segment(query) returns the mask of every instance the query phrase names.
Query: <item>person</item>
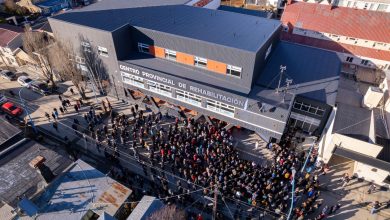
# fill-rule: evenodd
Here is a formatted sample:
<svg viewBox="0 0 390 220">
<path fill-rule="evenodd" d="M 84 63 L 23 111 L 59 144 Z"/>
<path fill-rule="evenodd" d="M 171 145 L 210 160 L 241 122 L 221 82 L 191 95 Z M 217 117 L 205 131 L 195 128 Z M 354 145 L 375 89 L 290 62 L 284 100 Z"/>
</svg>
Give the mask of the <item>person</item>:
<svg viewBox="0 0 390 220">
<path fill-rule="evenodd" d="M 15 93 L 11 90 L 9 90 L 10 95 L 14 97 L 15 95 Z"/>
<path fill-rule="evenodd" d="M 45 111 L 45 116 L 48 120 L 50 123 L 51 119 L 50 121 L 50 115 L 46 112 Z"/>
<path fill-rule="evenodd" d="M 72 95 L 75 95 L 75 93 L 73 89 L 74 88 L 70 88 L 70 91 Z"/>
<path fill-rule="evenodd" d="M 76 103 L 74 106 L 75 111 L 78 113 L 79 109 L 78 105 Z"/>
<path fill-rule="evenodd" d="M 343 187 L 344 187 L 349 183 L 350 179 L 349 174 L 347 173 L 345 173 L 342 180 L 343 182 L 342 188 Z"/>
<path fill-rule="evenodd" d="M 255 149 L 258 149 L 259 147 L 259 142 L 257 140 L 255 144 Z"/>
<path fill-rule="evenodd" d="M 369 188 L 367 192 L 369 194 L 370 194 L 376 190 L 376 185 L 372 183 Z"/>
<path fill-rule="evenodd" d="M 55 120 L 52 124 L 53 128 L 57 131 L 58 131 L 58 126 L 56 121 Z"/>
<path fill-rule="evenodd" d="M 372 205 L 372 207 L 370 211 L 370 214 L 375 214 L 378 210 L 380 208 L 379 201 L 375 201 Z"/>
<path fill-rule="evenodd" d="M 56 119 L 58 119 L 59 115 L 59 114 L 56 108 L 53 109 L 54 116 L 55 114 Z"/>
<path fill-rule="evenodd" d="M 56 120 L 56 115 L 54 113 L 53 111 L 51 115 L 54 120 L 55 122 Z"/>
<path fill-rule="evenodd" d="M 61 107 L 59 107 L 60 112 L 63 114 L 64 114 L 64 109 Z"/>
<path fill-rule="evenodd" d="M 60 100 L 62 103 L 63 99 L 61 95 L 58 95 L 59 100 Z"/>
</svg>

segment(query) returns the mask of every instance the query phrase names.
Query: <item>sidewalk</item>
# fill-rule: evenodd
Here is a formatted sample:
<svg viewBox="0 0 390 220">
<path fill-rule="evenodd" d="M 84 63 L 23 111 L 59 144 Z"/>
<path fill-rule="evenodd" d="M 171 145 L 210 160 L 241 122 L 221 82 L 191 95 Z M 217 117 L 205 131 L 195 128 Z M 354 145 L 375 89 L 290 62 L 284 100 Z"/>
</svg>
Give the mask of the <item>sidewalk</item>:
<svg viewBox="0 0 390 220">
<path fill-rule="evenodd" d="M 377 213 L 373 215 L 369 213 L 372 207 L 371 204 L 375 201 L 379 201 L 380 203 L 390 201 L 390 192 L 377 187 L 376 191 L 369 194 L 367 192 L 371 183 L 356 178 L 351 180 L 343 189 L 341 179 L 345 173 L 349 171 L 351 165 L 339 157 L 338 161 L 334 161 L 334 165 L 330 164 L 330 171 L 325 175 L 319 176 L 319 180 L 323 189 L 324 204 L 329 206 L 334 205 L 339 201 L 342 205 L 341 209 L 336 214 L 329 216 L 333 219 L 345 219 L 349 218 L 364 219 L 377 219 L 379 220 L 390 219 L 390 209 L 380 209 Z"/>
</svg>

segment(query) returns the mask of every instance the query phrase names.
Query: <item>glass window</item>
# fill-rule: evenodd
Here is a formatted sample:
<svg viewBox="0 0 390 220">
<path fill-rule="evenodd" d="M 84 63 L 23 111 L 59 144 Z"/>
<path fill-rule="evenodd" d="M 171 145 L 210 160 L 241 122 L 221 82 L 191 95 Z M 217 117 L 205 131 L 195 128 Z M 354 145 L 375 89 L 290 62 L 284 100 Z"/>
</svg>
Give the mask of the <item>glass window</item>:
<svg viewBox="0 0 390 220">
<path fill-rule="evenodd" d="M 231 65 L 227 65 L 227 75 L 229 75 L 237 77 L 241 77 L 242 68 L 240 67 L 235 66 Z"/>
<path fill-rule="evenodd" d="M 207 103 L 206 108 L 214 112 L 216 112 L 230 117 L 234 117 L 234 113 L 235 109 L 233 106 L 230 106 L 226 104 L 216 101 L 208 99 L 207 98 Z"/>
<path fill-rule="evenodd" d="M 86 42 L 81 42 L 81 44 L 83 48 L 84 51 L 91 52 L 91 48 L 90 43 Z"/>
<path fill-rule="evenodd" d="M 108 57 L 108 52 L 107 48 L 99 46 L 98 47 L 98 54 L 101 56 Z"/>
<path fill-rule="evenodd" d="M 150 53 L 149 50 L 149 45 L 142 43 L 138 43 L 138 51 L 140 52 L 149 54 Z"/>
<path fill-rule="evenodd" d="M 202 98 L 201 97 L 191 93 L 184 91 L 180 90 L 176 90 L 176 97 L 177 99 L 190 104 L 201 107 L 201 102 Z"/>
<path fill-rule="evenodd" d="M 123 72 L 121 72 L 123 82 L 137 87 L 143 88 L 145 87 L 144 84 L 144 79 L 140 77 L 136 76 Z"/>
<path fill-rule="evenodd" d="M 379 4 L 378 9 L 376 10 L 381 11 L 386 11 L 388 7 L 388 5 L 384 4 Z"/>
<path fill-rule="evenodd" d="M 165 49 L 165 57 L 166 59 L 176 61 L 176 51 L 171 50 L 167 49 Z"/>
<path fill-rule="evenodd" d="M 172 96 L 171 87 L 158 83 L 152 81 L 148 81 L 147 83 L 149 87 L 149 90 L 159 94 L 162 95 L 170 97 Z"/>
<path fill-rule="evenodd" d="M 194 65 L 198 67 L 205 68 L 207 67 L 207 59 L 199 57 L 196 57 L 195 55 L 194 64 Z"/>
</svg>

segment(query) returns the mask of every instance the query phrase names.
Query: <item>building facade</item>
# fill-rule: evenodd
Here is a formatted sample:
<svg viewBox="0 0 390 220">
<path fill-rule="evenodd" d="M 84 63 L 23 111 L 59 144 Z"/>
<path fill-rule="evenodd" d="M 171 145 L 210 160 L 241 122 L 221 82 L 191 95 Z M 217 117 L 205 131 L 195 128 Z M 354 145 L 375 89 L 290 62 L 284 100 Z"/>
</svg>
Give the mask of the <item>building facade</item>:
<svg viewBox="0 0 390 220">
<path fill-rule="evenodd" d="M 125 99 L 127 94 L 136 91 L 152 98 L 158 98 L 174 105 L 190 109 L 200 114 L 219 119 L 236 126 L 244 127 L 257 132 L 267 141 L 272 138 L 280 139 L 286 129 L 289 122 L 291 106 L 297 96 L 304 100 L 314 100 L 307 96 L 299 96 L 300 90 L 286 88 L 284 81 L 279 85 L 279 92 L 275 92 L 275 85 L 266 86 L 279 72 L 279 61 L 285 49 L 292 52 L 303 47 L 279 42 L 282 27 L 279 21 L 236 13 L 182 5 L 163 6 L 121 9 L 79 11 L 74 13 L 68 13 L 48 18 L 55 38 L 73 43 L 76 52 L 82 50 L 96 50 L 108 70 L 113 88 L 113 94 Z M 322 111 L 319 116 L 305 117 L 306 105 L 294 113 L 295 126 L 302 127 L 309 133 L 320 133 L 321 126 L 327 119 L 329 106 L 333 103 L 321 100 L 312 102 L 306 114 L 311 114 L 311 106 L 316 109 L 314 113 Z M 317 56 L 336 57 L 334 53 L 311 48 L 304 48 Z M 332 69 L 330 78 L 338 76 L 340 66 L 337 58 L 333 60 L 336 67 Z M 273 70 L 265 71 L 268 63 L 273 63 Z M 290 63 L 296 67 L 303 65 L 299 61 Z M 263 82 L 258 83 L 259 76 L 266 76 Z M 107 20 L 110 15 L 115 15 L 115 19 Z M 311 69 L 307 71 L 320 71 L 317 69 Z M 146 19 L 145 14 L 151 15 Z"/>
</svg>

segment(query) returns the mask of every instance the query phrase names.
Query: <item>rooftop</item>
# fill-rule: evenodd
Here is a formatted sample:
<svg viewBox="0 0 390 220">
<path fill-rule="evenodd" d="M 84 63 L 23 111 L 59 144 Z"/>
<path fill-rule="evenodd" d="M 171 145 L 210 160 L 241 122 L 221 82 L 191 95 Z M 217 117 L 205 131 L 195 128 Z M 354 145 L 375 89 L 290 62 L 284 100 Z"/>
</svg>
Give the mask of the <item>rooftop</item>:
<svg viewBox="0 0 390 220">
<path fill-rule="evenodd" d="M 8 122 L 7 120 L 2 117 L 0 117 L 0 125 L 1 123 L 0 130 L 0 145 L 2 144 L 10 138 L 20 132 L 20 129 L 17 127 Z"/>
<path fill-rule="evenodd" d="M 382 60 L 390 60 L 390 51 L 380 50 L 375 49 L 371 48 L 348 44 L 341 43 L 327 40 L 314 38 L 293 34 L 289 34 L 285 32 L 281 32 L 281 39 L 307 45 L 310 46 L 327 50 L 331 50 L 333 51 L 352 54 Z"/>
<path fill-rule="evenodd" d="M 71 12 L 59 15 L 49 19 L 55 19 L 76 24 L 90 27 L 107 31 L 112 31 L 126 24 L 136 27 L 167 33 L 178 36 L 240 49 L 253 52 L 258 50 L 280 26 L 280 21 L 245 15 L 237 13 L 195 7 L 183 5 L 171 5 L 169 6 L 162 6 L 138 8 L 119 9 L 95 11 L 77 12 Z"/>
<path fill-rule="evenodd" d="M 22 28 L 16 26 L 5 24 L 0 24 L 0 46 L 3 47 L 8 47 L 10 43 L 24 32 Z"/>
<path fill-rule="evenodd" d="M 33 200 L 33 201 L 38 207 L 40 213 L 36 219 L 41 220 L 64 219 L 81 219 L 90 210 L 100 215 L 104 213 L 114 216 L 124 202 L 129 196 L 132 193 L 131 190 L 120 184 L 91 166 L 82 160 L 77 160 L 68 170 L 56 179 L 47 187 L 43 193 Z"/>
<path fill-rule="evenodd" d="M 46 183 L 36 170 L 29 166 L 29 162 L 39 155 L 46 158 L 45 164 L 52 170 L 54 174 L 60 174 L 65 168 L 71 164 L 71 160 L 64 156 L 66 153 L 59 147 L 48 145 L 44 146 L 32 140 L 27 140 L 20 143 L 20 145 L 12 151 L 5 155 L 2 155 L 0 159 L 0 199 L 12 206 L 16 205 L 18 196 L 23 196 L 30 197 L 40 191 L 45 187 Z"/>
<path fill-rule="evenodd" d="M 275 47 L 271 53 L 270 57 L 266 64 L 264 69 L 260 74 L 256 82 L 256 84 L 265 88 L 276 89 L 279 81 L 280 66 L 287 66 L 280 85 L 285 86 L 286 79 L 292 79 L 292 83 L 289 88 L 289 93 L 302 96 L 326 103 L 330 105 L 335 105 L 336 99 L 339 75 L 341 68 L 341 63 L 336 53 L 315 48 L 282 41 Z"/>
<path fill-rule="evenodd" d="M 293 3 L 285 7 L 281 20 L 284 25 L 290 24 L 296 27 L 305 29 L 351 37 L 381 42 L 390 43 L 390 13 L 367 10 L 357 10 L 353 8 L 343 7 L 334 7 L 332 8 L 328 5 L 307 3 L 303 2 L 293 2 Z"/>
<path fill-rule="evenodd" d="M 142 220 L 147 219 L 147 217 L 164 206 L 164 204 L 159 200 L 155 198 L 157 197 L 147 196 L 143 196 L 141 200 L 137 205 L 130 215 L 127 219 L 130 220 Z"/>
<path fill-rule="evenodd" d="M 272 12 L 267 11 L 255 10 L 247 9 L 239 7 L 235 7 L 222 5 L 218 8 L 218 10 L 234 12 L 236 13 L 249 15 L 266 18 L 271 18 L 272 16 Z"/>
<path fill-rule="evenodd" d="M 190 1 L 191 0 L 102 0 L 95 3 L 91 4 L 90 5 L 77 10 L 78 11 L 97 11 L 102 10 L 121 9 L 132 8 L 149 7 L 153 6 L 174 5 L 181 5 L 186 3 Z"/>
</svg>

